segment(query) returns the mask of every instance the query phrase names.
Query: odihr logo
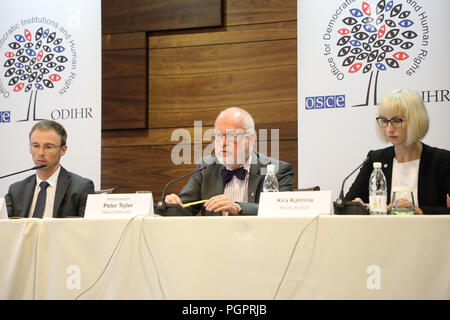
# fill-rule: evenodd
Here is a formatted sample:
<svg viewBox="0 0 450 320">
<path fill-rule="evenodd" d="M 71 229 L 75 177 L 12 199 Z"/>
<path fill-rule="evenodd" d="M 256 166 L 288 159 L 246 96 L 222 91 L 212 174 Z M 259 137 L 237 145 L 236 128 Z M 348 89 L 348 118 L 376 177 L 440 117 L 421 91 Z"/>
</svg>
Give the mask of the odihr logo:
<svg viewBox="0 0 450 320">
<path fill-rule="evenodd" d="M 405 77 L 413 77 L 420 68 L 422 63 L 427 59 L 429 42 L 430 39 L 428 17 L 422 6 L 417 1 L 405 0 L 390 0 L 368 1 L 345 0 L 338 8 L 333 9 L 331 17 L 323 35 L 324 45 L 324 55 L 329 66 L 330 73 L 337 81 L 345 81 L 346 77 L 358 77 L 363 81 L 367 81 L 367 89 L 364 95 L 366 100 L 352 107 L 369 106 L 369 101 L 373 101 L 373 105 L 377 105 L 377 93 L 378 81 L 382 75 L 393 70 L 405 70 L 400 74 Z"/>
<path fill-rule="evenodd" d="M 69 41 L 71 54 L 67 54 L 68 48 L 65 43 L 70 36 L 65 30 L 52 20 L 45 19 L 39 24 L 35 18 L 27 20 L 21 20 L 22 24 L 31 24 L 21 29 L 18 24 L 11 27 L 6 34 L 8 38 L 3 37 L 0 41 L 0 77 L 0 97 L 8 98 L 12 95 L 25 95 L 24 105 L 27 109 L 25 118 L 17 121 L 29 121 L 32 112 L 32 120 L 42 120 L 37 115 L 37 96 L 41 94 L 55 89 L 59 83 L 63 83 L 65 78 L 74 78 L 74 73 L 69 70 L 76 68 L 76 60 L 69 61 L 74 52 L 74 40 Z"/>
</svg>

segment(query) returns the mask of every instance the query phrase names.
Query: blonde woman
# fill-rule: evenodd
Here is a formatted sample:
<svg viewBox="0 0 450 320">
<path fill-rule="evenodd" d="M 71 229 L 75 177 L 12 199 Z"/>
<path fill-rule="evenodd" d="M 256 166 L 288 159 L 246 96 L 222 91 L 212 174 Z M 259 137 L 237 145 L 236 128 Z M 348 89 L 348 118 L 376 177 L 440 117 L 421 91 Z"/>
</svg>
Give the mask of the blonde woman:
<svg viewBox="0 0 450 320">
<path fill-rule="evenodd" d="M 393 186 L 406 186 L 412 188 L 416 207 L 415 214 L 450 214 L 447 202 L 450 192 L 450 151 L 429 146 L 421 142 L 427 133 L 429 126 L 429 118 L 421 96 L 416 90 L 396 89 L 384 97 L 381 101 L 376 120 L 376 126 L 377 136 L 383 141 L 393 145 L 383 149 L 370 151 L 367 155 L 369 159 L 361 169 L 357 177 L 345 197 L 347 201 L 351 200 L 365 203 L 369 203 L 368 186 L 369 179 L 373 168 L 373 162 L 381 162 L 383 171 L 387 181 L 388 189 L 387 196 L 389 205 Z"/>
</svg>

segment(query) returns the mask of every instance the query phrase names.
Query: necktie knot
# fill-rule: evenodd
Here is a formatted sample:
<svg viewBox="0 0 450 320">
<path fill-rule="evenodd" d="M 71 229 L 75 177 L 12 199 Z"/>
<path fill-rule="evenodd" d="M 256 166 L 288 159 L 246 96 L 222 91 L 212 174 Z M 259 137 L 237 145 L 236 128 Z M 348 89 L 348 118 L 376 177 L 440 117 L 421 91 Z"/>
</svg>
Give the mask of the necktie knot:
<svg viewBox="0 0 450 320">
<path fill-rule="evenodd" d="M 234 177 L 232 176 L 236 176 L 238 179 L 243 180 L 245 179 L 247 172 L 247 171 L 245 168 L 241 167 L 233 170 L 229 170 L 225 168 L 223 168 L 221 174 L 225 185 L 226 184 Z"/>
<path fill-rule="evenodd" d="M 46 190 L 49 185 L 50 184 L 46 181 L 42 181 L 39 185 L 41 190 Z"/>
</svg>

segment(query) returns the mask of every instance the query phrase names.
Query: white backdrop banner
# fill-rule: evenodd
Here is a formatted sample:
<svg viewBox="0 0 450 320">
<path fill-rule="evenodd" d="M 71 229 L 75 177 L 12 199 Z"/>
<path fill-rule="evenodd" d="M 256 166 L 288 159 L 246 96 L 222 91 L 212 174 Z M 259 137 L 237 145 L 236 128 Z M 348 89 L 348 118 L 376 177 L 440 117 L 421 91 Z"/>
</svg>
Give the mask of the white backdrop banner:
<svg viewBox="0 0 450 320">
<path fill-rule="evenodd" d="M 423 143 L 450 150 L 450 61 L 448 54 L 450 48 L 449 23 L 450 0 L 379 0 L 375 1 L 367 0 L 298 0 L 298 131 L 299 187 L 318 185 L 324 190 L 333 190 L 333 199 L 336 199 L 343 179 L 364 160 L 368 151 L 386 147 L 375 135 L 377 105 L 384 95 L 397 88 L 410 88 L 421 92 L 430 117 L 430 129 Z M 345 191 L 347 191 L 358 172 L 346 182 Z"/>
<path fill-rule="evenodd" d="M 2 3 L 0 14 L 0 145 L 1 155 L 0 176 L 34 166 L 29 150 L 29 131 L 33 125 L 42 119 L 55 120 L 64 126 L 68 134 L 67 144 L 68 150 L 61 160 L 61 164 L 68 170 L 93 180 L 96 188 L 100 188 L 101 128 L 101 0 L 24 0 L 20 2 L 9 1 Z M 33 173 L 28 172 L 0 180 L 0 196 L 6 194 L 9 184 L 22 179 Z"/>
</svg>

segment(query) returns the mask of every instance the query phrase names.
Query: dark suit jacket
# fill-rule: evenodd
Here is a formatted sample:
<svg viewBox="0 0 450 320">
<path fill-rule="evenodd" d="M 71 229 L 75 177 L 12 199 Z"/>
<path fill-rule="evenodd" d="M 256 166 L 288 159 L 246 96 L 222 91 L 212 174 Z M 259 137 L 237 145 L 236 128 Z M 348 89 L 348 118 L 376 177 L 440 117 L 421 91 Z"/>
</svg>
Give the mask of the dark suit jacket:
<svg viewBox="0 0 450 320">
<path fill-rule="evenodd" d="M 92 181 L 70 172 L 66 170 L 61 166 L 58 178 L 54 202 L 53 217 L 58 218 L 74 216 L 84 217 L 85 208 L 88 194 L 94 194 L 94 185 Z M 5 198 L 9 217 L 28 217 L 33 197 L 36 184 L 36 175 L 34 174 L 21 181 L 15 183 L 10 186 Z"/>
<path fill-rule="evenodd" d="M 243 215 L 257 215 L 260 194 L 262 192 L 266 169 L 267 164 L 275 164 L 276 175 L 279 183 L 279 191 L 293 191 L 294 169 L 290 163 L 275 160 L 257 152 L 253 152 L 252 157 L 252 163 L 250 167 L 248 183 L 248 203 L 239 202 Z M 180 192 L 179 196 L 183 203 L 187 203 L 210 198 L 224 193 L 224 183 L 221 175 L 221 171 L 225 166 L 219 163 L 215 156 L 202 158 L 197 167 L 205 166 L 206 170 L 194 174 Z M 221 213 L 207 212 L 202 204 L 199 205 L 186 208 L 184 209 L 192 215 L 194 215 L 201 209 L 203 215 L 219 215 Z"/>
<path fill-rule="evenodd" d="M 446 194 L 450 192 L 450 151 L 432 147 L 422 143 L 423 147 L 420 161 L 418 179 L 418 200 L 419 206 L 425 214 L 450 214 L 450 208 L 446 208 Z M 369 160 L 365 162 L 353 184 L 346 195 L 345 200 L 350 201 L 359 196 L 365 203 L 369 203 L 368 186 L 369 179 L 373 168 L 373 162 L 382 162 L 382 169 L 387 181 L 388 190 L 387 195 L 389 204 L 391 202 L 390 198 L 391 190 L 393 160 L 395 155 L 393 146 L 386 148 L 368 152 Z"/>
</svg>

